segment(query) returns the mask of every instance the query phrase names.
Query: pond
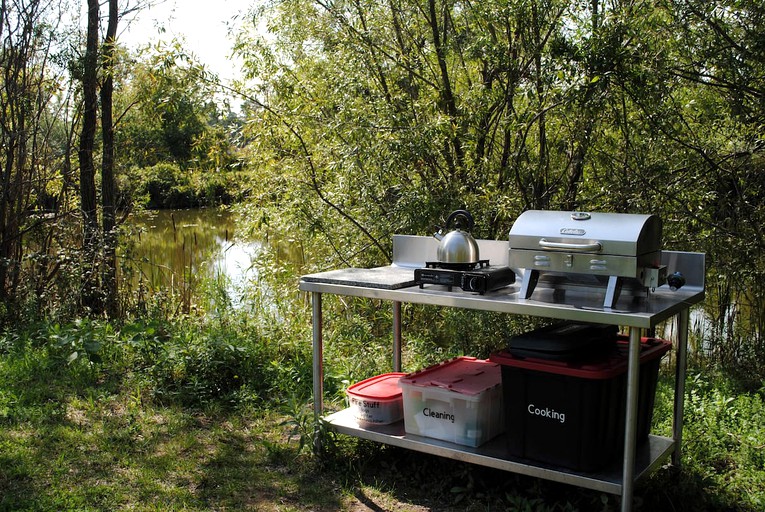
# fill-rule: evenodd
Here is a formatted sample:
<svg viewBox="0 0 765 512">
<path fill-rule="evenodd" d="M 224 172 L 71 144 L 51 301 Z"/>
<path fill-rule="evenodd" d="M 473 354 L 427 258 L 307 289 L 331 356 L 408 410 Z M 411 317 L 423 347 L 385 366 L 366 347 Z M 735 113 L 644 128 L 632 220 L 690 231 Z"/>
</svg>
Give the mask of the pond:
<svg viewBox="0 0 765 512">
<path fill-rule="evenodd" d="M 143 211 L 131 214 L 127 222 L 132 243 L 121 255 L 125 260 L 133 261 L 133 275 L 128 276 L 134 289 L 146 289 L 149 293 L 164 290 L 180 295 L 184 301 L 191 301 L 195 299 L 204 283 L 215 282 L 225 287 L 228 296 L 234 303 L 242 287 L 258 275 L 254 261 L 262 246 L 260 241 L 243 239 L 237 231 L 235 214 L 226 210 L 213 209 Z"/>
</svg>

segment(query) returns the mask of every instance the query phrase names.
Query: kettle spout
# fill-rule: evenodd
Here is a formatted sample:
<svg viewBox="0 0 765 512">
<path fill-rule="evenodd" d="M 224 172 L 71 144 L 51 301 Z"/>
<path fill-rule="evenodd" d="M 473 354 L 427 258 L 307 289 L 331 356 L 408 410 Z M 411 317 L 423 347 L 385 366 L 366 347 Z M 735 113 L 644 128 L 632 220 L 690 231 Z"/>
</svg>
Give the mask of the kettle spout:
<svg viewBox="0 0 765 512">
<path fill-rule="evenodd" d="M 444 237 L 442 230 L 439 230 L 439 231 L 433 234 L 433 236 L 436 240 L 441 241 Z"/>
</svg>

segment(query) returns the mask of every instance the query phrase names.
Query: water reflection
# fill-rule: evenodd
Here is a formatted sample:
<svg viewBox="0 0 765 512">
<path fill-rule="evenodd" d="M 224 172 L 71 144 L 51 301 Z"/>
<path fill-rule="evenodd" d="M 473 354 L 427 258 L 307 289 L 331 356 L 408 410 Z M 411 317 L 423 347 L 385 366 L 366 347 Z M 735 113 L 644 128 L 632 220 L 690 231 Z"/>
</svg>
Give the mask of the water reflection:
<svg viewBox="0 0 765 512">
<path fill-rule="evenodd" d="M 135 273 L 130 279 L 134 288 L 143 287 L 152 292 L 165 289 L 180 295 L 185 302 L 194 300 L 203 282 L 212 280 L 224 286 L 231 301 L 235 303 L 243 286 L 257 276 L 257 269 L 253 262 L 261 247 L 259 241 L 243 240 L 237 236 L 235 215 L 228 211 L 215 209 L 197 209 L 193 210 L 168 210 L 139 212 L 131 215 L 127 223 L 130 228 L 133 244 L 121 255 L 134 263 Z"/>
</svg>

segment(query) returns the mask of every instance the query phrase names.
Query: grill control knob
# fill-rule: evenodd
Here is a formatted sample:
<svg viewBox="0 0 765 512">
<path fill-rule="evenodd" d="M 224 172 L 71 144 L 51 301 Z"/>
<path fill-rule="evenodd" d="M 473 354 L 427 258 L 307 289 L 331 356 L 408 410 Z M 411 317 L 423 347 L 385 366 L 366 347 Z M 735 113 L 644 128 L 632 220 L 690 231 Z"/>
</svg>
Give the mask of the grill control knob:
<svg viewBox="0 0 765 512">
<path fill-rule="evenodd" d="M 667 283 L 672 291 L 675 291 L 682 287 L 686 282 L 686 281 L 682 273 L 678 272 L 674 272 L 674 273 L 667 277 Z"/>
</svg>

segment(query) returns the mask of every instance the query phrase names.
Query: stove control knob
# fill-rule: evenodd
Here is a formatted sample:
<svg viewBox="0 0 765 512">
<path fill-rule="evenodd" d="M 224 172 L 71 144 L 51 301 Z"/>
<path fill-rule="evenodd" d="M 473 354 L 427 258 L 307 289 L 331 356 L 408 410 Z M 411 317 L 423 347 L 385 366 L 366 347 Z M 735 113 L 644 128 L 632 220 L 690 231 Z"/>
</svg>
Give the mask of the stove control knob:
<svg viewBox="0 0 765 512">
<path fill-rule="evenodd" d="M 478 276 L 472 276 L 467 279 L 467 291 L 481 291 L 481 278 Z"/>
</svg>

